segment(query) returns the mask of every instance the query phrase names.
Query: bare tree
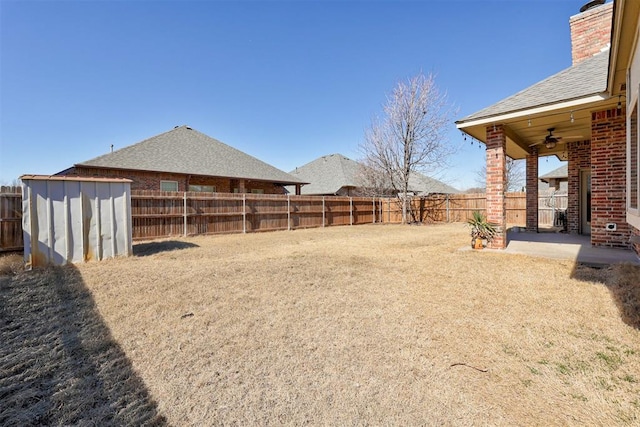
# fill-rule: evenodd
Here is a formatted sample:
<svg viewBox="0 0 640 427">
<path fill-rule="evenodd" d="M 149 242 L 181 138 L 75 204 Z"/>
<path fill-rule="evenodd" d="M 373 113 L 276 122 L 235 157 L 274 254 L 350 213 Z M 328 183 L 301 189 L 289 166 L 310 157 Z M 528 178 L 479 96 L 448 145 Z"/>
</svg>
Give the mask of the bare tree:
<svg viewBox="0 0 640 427">
<path fill-rule="evenodd" d="M 509 157 L 506 157 L 506 174 L 505 191 L 510 192 L 519 191 L 524 187 L 526 175 L 525 171 L 524 160 L 515 160 Z M 476 183 L 486 191 L 486 164 L 476 172 Z"/>
<path fill-rule="evenodd" d="M 365 140 L 360 146 L 362 157 L 361 161 L 370 179 L 377 184 L 386 186 L 402 198 L 402 222 L 406 224 L 408 216 L 409 177 L 416 172 L 431 173 L 444 167 L 447 159 L 456 150 L 446 143 L 445 134 L 452 117 L 455 112 L 448 103 L 446 94 L 439 91 L 435 83 L 435 78 L 432 74 L 426 75 L 421 73 L 405 82 L 399 82 L 387 99 L 383 109 L 385 116 L 373 120 L 371 125 L 365 134 Z"/>
</svg>

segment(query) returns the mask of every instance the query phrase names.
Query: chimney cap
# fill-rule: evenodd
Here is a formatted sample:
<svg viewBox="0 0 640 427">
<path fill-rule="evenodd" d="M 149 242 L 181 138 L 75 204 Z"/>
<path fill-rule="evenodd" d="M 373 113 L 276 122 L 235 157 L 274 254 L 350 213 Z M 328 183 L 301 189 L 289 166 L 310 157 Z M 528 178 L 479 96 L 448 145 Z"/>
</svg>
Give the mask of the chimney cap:
<svg viewBox="0 0 640 427">
<path fill-rule="evenodd" d="M 598 7 L 602 5 L 607 1 L 605 0 L 592 0 L 584 4 L 580 9 L 581 13 L 586 11 L 592 8 Z"/>
</svg>

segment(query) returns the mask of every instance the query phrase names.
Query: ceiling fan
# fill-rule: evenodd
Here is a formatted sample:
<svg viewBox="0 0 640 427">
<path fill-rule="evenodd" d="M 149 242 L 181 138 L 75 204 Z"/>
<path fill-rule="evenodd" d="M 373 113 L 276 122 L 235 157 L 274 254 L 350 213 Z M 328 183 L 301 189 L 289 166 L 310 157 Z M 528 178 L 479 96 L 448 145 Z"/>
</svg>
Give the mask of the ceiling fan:
<svg viewBox="0 0 640 427">
<path fill-rule="evenodd" d="M 548 149 L 552 149 L 556 147 L 560 140 L 564 138 L 561 136 L 557 136 L 553 135 L 555 128 L 549 128 L 546 130 L 550 133 L 543 139 L 545 140 L 530 145 L 530 147 L 542 144 Z M 566 138 L 582 138 L 579 136 L 572 136 Z"/>
</svg>

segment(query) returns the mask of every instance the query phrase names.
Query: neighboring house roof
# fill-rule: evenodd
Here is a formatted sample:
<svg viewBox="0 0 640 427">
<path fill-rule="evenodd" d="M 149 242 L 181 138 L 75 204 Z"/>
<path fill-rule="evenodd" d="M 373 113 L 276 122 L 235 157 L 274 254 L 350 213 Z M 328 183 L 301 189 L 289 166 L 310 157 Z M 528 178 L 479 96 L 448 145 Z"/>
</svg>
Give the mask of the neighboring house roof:
<svg viewBox="0 0 640 427">
<path fill-rule="evenodd" d="M 354 188 L 361 186 L 358 176 L 360 164 L 359 163 L 340 154 L 332 154 L 321 157 L 293 170 L 290 174 L 310 183 L 301 188 L 302 194 L 307 195 L 337 194 L 340 189 L 348 187 Z M 412 192 L 428 194 L 433 193 L 460 193 L 458 190 L 440 181 L 421 174 L 416 173 L 411 175 L 409 186 Z"/>
<path fill-rule="evenodd" d="M 358 163 L 340 154 L 332 154 L 320 157 L 290 172 L 295 177 L 309 183 L 300 190 L 303 195 L 337 194 L 340 189 L 344 187 L 358 187 Z"/>
<path fill-rule="evenodd" d="M 523 90 L 496 103 L 464 118 L 457 121 L 458 124 L 482 119 L 509 113 L 568 101 L 603 93 L 607 88 L 607 82 L 609 53 L 606 51 L 585 60 L 554 75 Z"/>
<path fill-rule="evenodd" d="M 273 182 L 283 184 L 303 184 L 303 181 L 285 172 L 187 126 L 180 126 L 168 131 L 135 144 L 75 165 L 76 166 L 136 170 L 155 172 L 163 172 L 255 180 Z"/>
<path fill-rule="evenodd" d="M 409 187 L 419 194 L 453 194 L 460 193 L 459 190 L 443 182 L 419 173 L 415 173 L 410 176 Z"/>
<path fill-rule="evenodd" d="M 551 179 L 568 179 L 568 165 L 566 164 L 562 166 L 549 172 L 539 177 L 540 181 L 547 182 Z"/>
</svg>

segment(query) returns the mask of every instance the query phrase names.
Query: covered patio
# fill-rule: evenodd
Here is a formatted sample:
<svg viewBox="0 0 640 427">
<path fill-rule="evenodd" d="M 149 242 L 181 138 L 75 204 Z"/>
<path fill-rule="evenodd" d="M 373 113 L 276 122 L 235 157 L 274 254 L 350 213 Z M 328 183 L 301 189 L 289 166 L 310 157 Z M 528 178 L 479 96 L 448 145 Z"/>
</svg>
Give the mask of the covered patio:
<svg viewBox="0 0 640 427">
<path fill-rule="evenodd" d="M 487 182 L 487 218 L 498 225 L 498 237 L 489 243 L 491 248 L 509 250 L 514 247 L 523 247 L 523 241 L 540 244 L 541 237 L 532 233 L 538 233 L 538 164 L 540 157 L 553 156 L 568 163 L 568 205 L 566 213 L 567 232 L 575 241 L 588 242 L 592 248 L 614 248 L 628 251 L 631 247 L 631 230 L 626 221 L 626 119 L 625 84 L 609 84 L 609 46 L 611 31 L 612 3 L 591 7 L 570 18 L 572 36 L 573 62 L 572 66 L 522 91 L 456 122 L 458 129 L 486 145 Z M 526 234 L 507 233 L 505 202 L 506 164 L 507 156 L 513 159 L 526 159 Z M 590 34 L 587 44 L 580 38 L 586 29 L 598 29 L 597 35 Z M 586 254 L 585 244 L 580 244 L 580 252 Z"/>
</svg>

